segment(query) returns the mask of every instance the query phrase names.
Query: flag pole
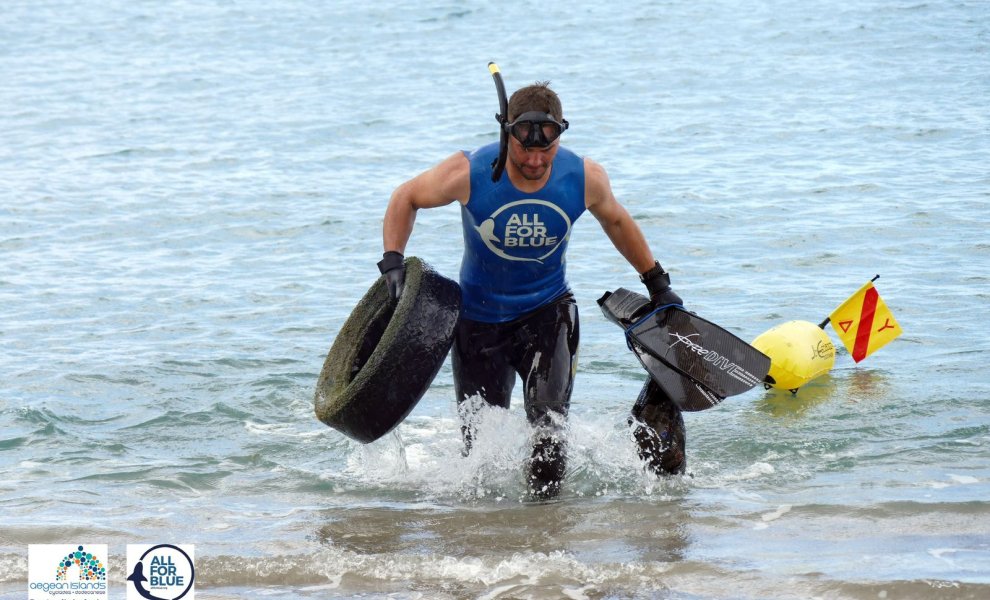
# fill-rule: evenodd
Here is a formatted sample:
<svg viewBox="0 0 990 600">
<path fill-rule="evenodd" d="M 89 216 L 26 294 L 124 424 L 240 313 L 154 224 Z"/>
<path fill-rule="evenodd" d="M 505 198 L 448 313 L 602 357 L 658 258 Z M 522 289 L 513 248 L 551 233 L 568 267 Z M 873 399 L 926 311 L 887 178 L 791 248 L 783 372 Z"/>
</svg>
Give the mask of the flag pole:
<svg viewBox="0 0 990 600">
<path fill-rule="evenodd" d="M 827 325 L 828 325 L 830 321 L 830 317 L 826 317 L 819 325 L 820 329 L 824 330 Z M 870 283 L 875 282 L 880 276 L 881 275 L 877 274 L 870 281 Z"/>
</svg>

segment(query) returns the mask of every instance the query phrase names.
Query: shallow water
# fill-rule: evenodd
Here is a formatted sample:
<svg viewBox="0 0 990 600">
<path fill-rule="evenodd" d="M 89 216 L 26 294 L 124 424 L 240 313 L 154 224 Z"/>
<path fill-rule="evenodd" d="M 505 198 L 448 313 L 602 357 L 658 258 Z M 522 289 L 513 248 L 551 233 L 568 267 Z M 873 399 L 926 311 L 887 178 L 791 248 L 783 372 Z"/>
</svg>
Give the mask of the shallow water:
<svg viewBox="0 0 990 600">
<path fill-rule="evenodd" d="M 9 2 L 0 14 L 0 322 L 4 382 L 0 399 L 0 598 L 23 598 L 29 544 L 84 541 L 110 544 L 111 598 L 122 598 L 126 543 L 195 543 L 198 591 L 204 598 L 982 598 L 990 594 L 990 383 L 982 360 L 988 350 L 990 98 L 990 5 L 984 2 L 633 3 L 620 10 L 583 2 L 512 9 L 474 2 L 385 6 L 372 4 L 74 2 Z M 833 372 L 797 393 L 753 391 L 686 418 L 690 476 L 660 482 L 641 471 L 625 422 L 645 374 L 593 302 L 605 291 L 639 284 L 590 216 L 576 223 L 567 274 L 582 311 L 582 347 L 570 424 L 571 470 L 558 503 L 525 503 L 520 466 L 528 433 L 518 396 L 511 410 L 486 412 L 477 451 L 462 459 L 449 363 L 406 422 L 384 440 L 362 447 L 316 421 L 311 408 L 316 376 L 335 333 L 375 277 L 384 205 L 394 186 L 449 154 L 495 140 L 496 95 L 485 64 L 498 60 L 509 88 L 551 78 L 572 124 L 564 142 L 607 167 L 616 194 L 638 221 L 690 308 L 748 340 L 783 320 L 819 321 L 871 276 L 906 334 L 858 365 L 842 349 Z M 408 250 L 453 277 L 460 261 L 460 214 L 452 207 L 420 214 Z"/>
</svg>

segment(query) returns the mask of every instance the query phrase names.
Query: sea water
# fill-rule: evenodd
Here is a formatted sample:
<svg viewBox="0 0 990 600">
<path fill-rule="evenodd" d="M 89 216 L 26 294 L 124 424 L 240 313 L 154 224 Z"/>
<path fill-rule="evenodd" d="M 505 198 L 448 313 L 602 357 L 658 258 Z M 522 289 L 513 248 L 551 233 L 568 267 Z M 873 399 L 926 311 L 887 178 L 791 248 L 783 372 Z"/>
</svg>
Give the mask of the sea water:
<svg viewBox="0 0 990 600">
<path fill-rule="evenodd" d="M 835 0 L 503 4 L 487 2 L 197 2 L 13 0 L 0 12 L 0 598 L 24 598 L 30 543 L 107 543 L 111 598 L 124 598 L 126 544 L 193 544 L 199 598 L 984 598 L 990 596 L 990 382 L 987 372 L 990 265 L 990 4 L 984 1 Z M 636 219 L 688 307 L 748 340 L 784 320 L 819 321 L 872 276 L 905 334 L 858 365 L 841 347 L 833 372 L 797 392 L 753 390 L 706 411 L 685 414 L 689 476 L 660 481 L 642 470 L 625 420 L 646 375 L 594 302 L 604 291 L 641 285 L 590 215 L 576 222 L 566 273 L 580 305 L 582 341 L 569 430 L 571 466 L 558 502 L 527 502 L 521 472 L 528 433 L 517 385 L 511 409 L 486 411 L 475 453 L 463 458 L 449 361 L 412 414 L 394 433 L 361 446 L 315 420 L 312 403 L 317 373 L 338 329 L 377 274 L 384 207 L 394 187 L 452 153 L 497 140 L 490 60 L 498 61 L 510 90 L 537 80 L 551 80 L 571 124 L 563 143 L 606 167 L 616 196 Z M 458 209 L 421 210 L 407 251 L 455 278 L 462 250 Z"/>
</svg>

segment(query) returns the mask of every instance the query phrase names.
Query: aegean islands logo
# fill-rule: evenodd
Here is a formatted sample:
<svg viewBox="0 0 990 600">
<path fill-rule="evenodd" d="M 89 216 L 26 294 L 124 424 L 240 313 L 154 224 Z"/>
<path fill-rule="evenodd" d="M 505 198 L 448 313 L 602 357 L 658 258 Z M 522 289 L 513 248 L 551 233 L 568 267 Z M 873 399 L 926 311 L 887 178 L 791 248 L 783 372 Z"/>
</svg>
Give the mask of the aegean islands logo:
<svg viewBox="0 0 990 600">
<path fill-rule="evenodd" d="M 195 596 L 194 583 L 195 578 L 194 559 L 194 547 L 190 545 L 157 544 L 152 546 L 127 544 L 127 600 L 193 600 Z"/>
<path fill-rule="evenodd" d="M 29 600 L 77 599 L 104 600 L 108 598 L 106 559 L 108 545 L 92 544 L 78 545 L 66 544 L 31 544 L 29 548 Z"/>
</svg>

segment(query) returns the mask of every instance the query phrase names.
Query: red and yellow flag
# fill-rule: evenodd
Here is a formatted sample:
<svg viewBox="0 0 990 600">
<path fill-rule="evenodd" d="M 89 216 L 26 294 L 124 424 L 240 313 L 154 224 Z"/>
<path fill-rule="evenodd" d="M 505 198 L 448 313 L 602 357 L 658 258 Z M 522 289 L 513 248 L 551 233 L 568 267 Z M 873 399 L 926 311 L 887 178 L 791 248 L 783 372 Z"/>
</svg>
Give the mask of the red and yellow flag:
<svg viewBox="0 0 990 600">
<path fill-rule="evenodd" d="M 868 282 L 830 314 L 831 324 L 847 349 L 857 363 L 902 334 L 901 328 L 871 282 Z"/>
</svg>

